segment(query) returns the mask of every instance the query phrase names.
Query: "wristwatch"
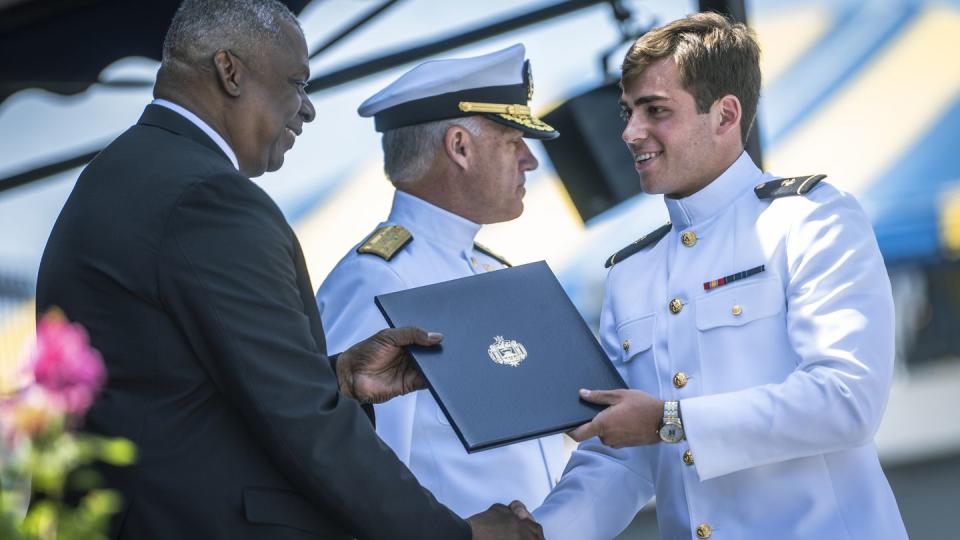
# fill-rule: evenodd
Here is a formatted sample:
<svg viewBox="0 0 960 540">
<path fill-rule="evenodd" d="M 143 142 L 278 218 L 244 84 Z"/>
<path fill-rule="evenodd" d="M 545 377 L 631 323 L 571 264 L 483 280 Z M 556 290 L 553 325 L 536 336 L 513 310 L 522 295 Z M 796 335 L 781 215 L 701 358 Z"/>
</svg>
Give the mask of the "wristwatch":
<svg viewBox="0 0 960 540">
<path fill-rule="evenodd" d="M 681 420 L 679 416 L 679 401 L 665 401 L 663 416 L 659 430 L 659 435 L 662 441 L 666 443 L 675 443 L 679 442 L 685 438 L 684 431 Z"/>
</svg>

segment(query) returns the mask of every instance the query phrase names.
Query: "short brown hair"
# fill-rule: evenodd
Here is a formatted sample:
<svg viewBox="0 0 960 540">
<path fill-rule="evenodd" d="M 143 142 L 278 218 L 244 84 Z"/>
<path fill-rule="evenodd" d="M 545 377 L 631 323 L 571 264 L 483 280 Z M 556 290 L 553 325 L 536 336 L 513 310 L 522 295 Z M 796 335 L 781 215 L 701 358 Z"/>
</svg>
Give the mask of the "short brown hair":
<svg viewBox="0 0 960 540">
<path fill-rule="evenodd" d="M 626 53 L 622 66 L 621 86 L 625 89 L 650 65 L 663 58 L 672 57 L 677 65 L 682 86 L 694 97 L 699 113 L 705 113 L 715 101 L 730 93 L 738 98 L 742 106 L 741 137 L 745 144 L 755 118 L 761 83 L 759 61 L 760 49 L 753 32 L 742 23 L 735 23 L 717 13 L 697 13 L 652 30 L 640 37 Z"/>
</svg>

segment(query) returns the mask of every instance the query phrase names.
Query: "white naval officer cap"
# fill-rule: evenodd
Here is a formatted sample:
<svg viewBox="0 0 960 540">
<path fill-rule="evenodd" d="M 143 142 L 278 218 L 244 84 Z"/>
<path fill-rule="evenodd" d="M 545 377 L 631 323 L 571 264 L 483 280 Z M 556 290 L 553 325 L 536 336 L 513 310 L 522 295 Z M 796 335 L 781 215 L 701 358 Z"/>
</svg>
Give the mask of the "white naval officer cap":
<svg viewBox="0 0 960 540">
<path fill-rule="evenodd" d="M 447 119 L 477 115 L 519 130 L 528 138 L 551 139 L 560 135 L 554 128 L 532 115 L 528 103 L 532 98 L 534 86 L 529 61 L 524 59 L 525 49 L 521 43 L 502 50 L 473 58 L 435 60 L 420 64 L 362 103 L 357 112 L 363 117 L 374 117 L 376 131 L 382 132 L 406 126 Z"/>
</svg>

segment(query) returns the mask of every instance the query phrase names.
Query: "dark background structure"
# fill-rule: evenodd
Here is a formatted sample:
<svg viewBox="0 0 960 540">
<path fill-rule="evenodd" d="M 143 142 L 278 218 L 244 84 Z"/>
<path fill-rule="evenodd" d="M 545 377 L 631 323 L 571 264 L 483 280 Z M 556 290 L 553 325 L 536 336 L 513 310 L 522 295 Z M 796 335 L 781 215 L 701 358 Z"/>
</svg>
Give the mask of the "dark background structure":
<svg viewBox="0 0 960 540">
<path fill-rule="evenodd" d="M 127 56 L 140 56 L 160 60 L 160 43 L 180 0 L 137 2 L 119 0 L 13 0 L 0 5 L 0 51 L 16 51 L 20 54 L 0 54 L 0 103 L 15 92 L 31 87 L 67 95 L 83 92 L 94 84 L 138 86 L 151 85 L 153 81 L 100 81 L 100 74 L 107 65 Z M 607 120 L 610 109 L 594 101 L 563 104 L 554 116 L 563 119 L 565 138 L 557 143 L 550 155 L 566 158 L 554 160 L 557 170 L 582 218 L 587 220 L 639 193 L 636 183 L 625 180 L 634 177 L 632 162 L 619 144 L 613 141 L 619 152 L 606 150 L 610 145 L 610 137 L 598 138 L 590 129 L 591 123 L 567 121 L 567 108 L 577 108 L 576 117 L 592 117 Z M 643 31 L 629 26 L 631 14 L 619 0 L 564 0 L 477 27 L 467 27 L 439 39 L 358 62 L 352 65 L 313 77 L 307 90 L 312 94 L 399 66 L 602 3 L 610 4 L 612 16 L 620 23 L 624 43 L 634 39 Z M 37 181 L 82 165 L 94 158 L 100 149 L 93 148 L 0 179 L 0 192 Z M 387 0 L 374 5 L 369 12 L 339 31 L 311 52 L 311 58 L 319 55 L 394 5 L 399 0 Z M 744 0 L 700 0 L 700 11 L 714 11 L 747 23 Z M 758 131 L 754 128 L 747 150 L 758 163 L 762 163 Z M 283 0 L 296 13 L 302 11 L 311 0 Z M 608 84 L 600 89 L 605 95 L 611 91 Z M 589 162 L 591 173 L 578 165 Z"/>
</svg>

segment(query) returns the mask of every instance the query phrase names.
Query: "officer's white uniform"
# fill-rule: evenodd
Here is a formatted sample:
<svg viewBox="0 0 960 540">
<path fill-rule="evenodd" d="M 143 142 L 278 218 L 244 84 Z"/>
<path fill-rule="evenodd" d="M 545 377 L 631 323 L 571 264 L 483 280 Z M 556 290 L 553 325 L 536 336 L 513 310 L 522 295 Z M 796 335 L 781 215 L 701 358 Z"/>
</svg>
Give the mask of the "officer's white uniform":
<svg viewBox="0 0 960 540">
<path fill-rule="evenodd" d="M 563 469 L 567 455 L 560 435 L 553 436 L 469 455 L 428 391 L 420 391 L 375 406 L 378 434 L 436 497 L 460 516 L 466 517 L 487 509 L 491 504 L 519 499 L 531 508 L 541 503 Z M 474 240 L 481 226 L 401 191 L 396 191 L 389 219 L 379 226 L 400 225 L 412 234 L 413 240 L 388 261 L 376 255 L 358 253 L 356 247 L 342 259 L 320 287 L 317 297 L 330 352 L 340 351 L 388 326 L 372 300 L 376 295 L 468 276 L 502 268 L 500 261 L 476 248 Z"/>
<path fill-rule="evenodd" d="M 853 197 L 823 182 L 804 195 L 762 200 L 753 192 L 757 184 L 782 181 L 761 173 L 745 152 L 726 172 L 702 190 L 685 199 L 665 199 L 673 227 L 663 238 L 613 266 L 608 275 L 600 332 L 603 347 L 630 386 L 667 400 L 678 400 L 687 441 L 613 450 L 592 439 L 583 443 L 573 455 L 557 488 L 535 513 L 549 539 L 610 539 L 622 531 L 655 493 L 659 526 L 664 539 L 802 539 L 907 538 L 898 507 L 880 466 L 873 441 L 888 396 L 893 360 L 893 310 L 889 281 L 870 224 Z M 763 272 L 707 290 L 703 283 L 764 265 Z"/>
</svg>

